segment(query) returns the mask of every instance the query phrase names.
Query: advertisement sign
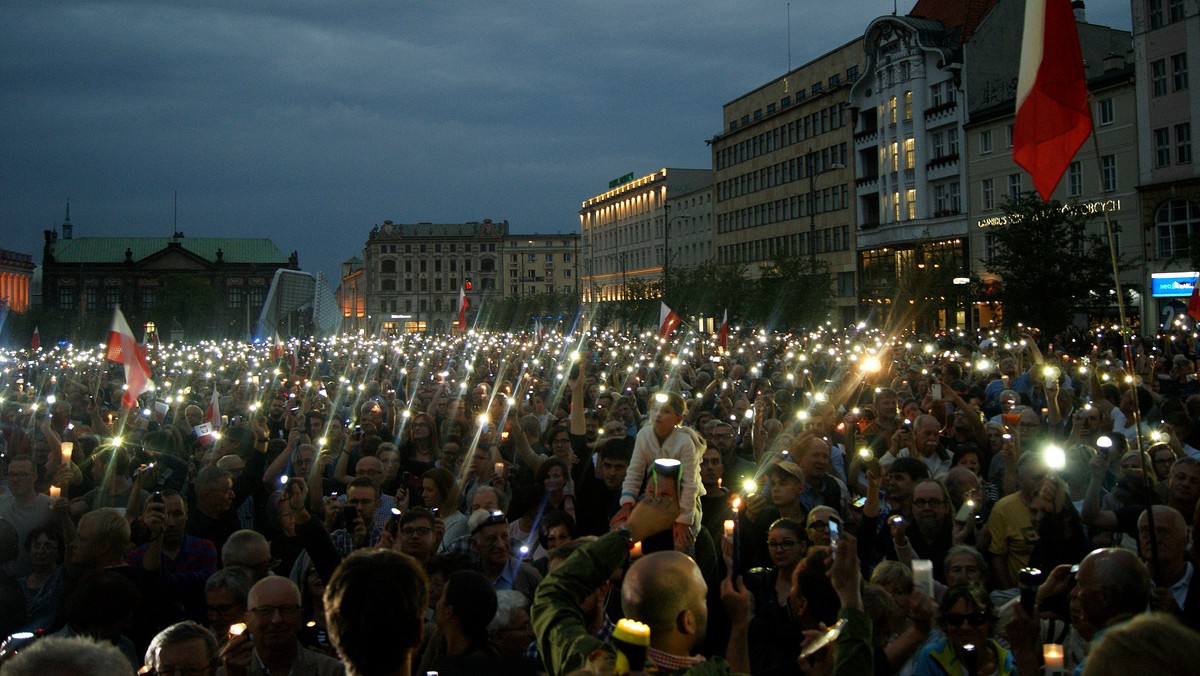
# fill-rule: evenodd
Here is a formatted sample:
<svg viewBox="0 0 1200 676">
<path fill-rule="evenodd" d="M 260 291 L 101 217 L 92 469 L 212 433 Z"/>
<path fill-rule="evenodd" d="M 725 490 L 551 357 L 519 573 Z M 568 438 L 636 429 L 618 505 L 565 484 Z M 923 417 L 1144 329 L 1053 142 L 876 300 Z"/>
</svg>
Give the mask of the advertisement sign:
<svg viewBox="0 0 1200 676">
<path fill-rule="evenodd" d="M 1155 273 L 1151 275 L 1152 281 L 1151 287 L 1152 297 L 1161 298 L 1187 297 L 1191 296 L 1198 272 L 1181 272 L 1179 273 Z"/>
</svg>

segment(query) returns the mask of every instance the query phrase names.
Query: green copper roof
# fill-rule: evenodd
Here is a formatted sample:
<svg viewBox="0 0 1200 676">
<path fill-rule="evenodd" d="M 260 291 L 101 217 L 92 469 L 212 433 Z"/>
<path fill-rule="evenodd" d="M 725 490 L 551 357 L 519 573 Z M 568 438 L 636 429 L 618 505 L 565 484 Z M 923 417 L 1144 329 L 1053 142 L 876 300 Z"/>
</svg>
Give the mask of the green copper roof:
<svg viewBox="0 0 1200 676">
<path fill-rule="evenodd" d="M 127 248 L 132 251 L 133 260 L 137 261 L 163 250 L 173 241 L 178 241 L 182 248 L 210 261 L 216 261 L 218 249 L 223 252 L 224 261 L 228 263 L 288 263 L 288 258 L 271 240 L 264 238 L 220 238 L 186 237 L 175 240 L 169 237 L 83 237 L 68 240 L 59 238 L 55 244 L 54 260 L 60 263 L 119 263 L 124 261 Z"/>
</svg>

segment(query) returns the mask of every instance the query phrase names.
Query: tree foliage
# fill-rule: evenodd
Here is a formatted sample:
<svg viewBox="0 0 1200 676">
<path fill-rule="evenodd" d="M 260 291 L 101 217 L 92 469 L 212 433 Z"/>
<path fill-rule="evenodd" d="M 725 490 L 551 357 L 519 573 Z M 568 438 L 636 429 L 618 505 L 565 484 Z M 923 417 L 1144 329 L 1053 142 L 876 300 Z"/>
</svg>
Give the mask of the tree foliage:
<svg viewBox="0 0 1200 676">
<path fill-rule="evenodd" d="M 1075 313 L 1109 307 L 1116 302 L 1112 263 L 1106 236 L 1087 228 L 1093 216 L 1083 211 L 1057 201 L 1044 202 L 1031 192 L 1005 204 L 1006 224 L 991 227 L 995 247 L 991 259 L 985 262 L 989 270 L 1003 278 L 995 297 L 1003 306 L 1004 323 L 1010 328 L 1018 322 L 1039 328 L 1046 334 L 1052 335 L 1066 328 L 1073 320 Z"/>
</svg>

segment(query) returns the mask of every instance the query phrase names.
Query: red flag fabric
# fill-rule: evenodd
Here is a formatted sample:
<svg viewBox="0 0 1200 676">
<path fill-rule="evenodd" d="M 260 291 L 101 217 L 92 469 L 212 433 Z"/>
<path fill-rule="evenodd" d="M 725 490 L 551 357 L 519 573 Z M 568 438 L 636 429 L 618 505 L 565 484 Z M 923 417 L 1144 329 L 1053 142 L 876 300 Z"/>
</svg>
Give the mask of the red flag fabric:
<svg viewBox="0 0 1200 676">
<path fill-rule="evenodd" d="M 723 317 L 718 336 L 718 342 L 719 346 L 722 350 L 726 350 L 728 346 L 728 328 L 727 317 L 728 313 L 726 308 L 724 312 Z"/>
<path fill-rule="evenodd" d="M 219 402 L 219 395 L 217 389 L 214 385 L 210 403 L 206 411 L 204 421 L 210 424 L 213 430 L 219 430 L 221 427 L 221 416 Z"/>
<path fill-rule="evenodd" d="M 1048 200 L 1078 150 L 1093 130 L 1087 98 L 1088 93 L 1078 34 L 1070 0 L 1027 0 L 1016 101 L 1017 110 L 1013 135 L 1013 160 L 1030 174 L 1035 188 L 1044 200 Z"/>
<path fill-rule="evenodd" d="M 1195 321 L 1200 322 L 1200 276 L 1193 283 L 1193 291 L 1189 299 L 1187 309 L 1187 314 Z"/>
<path fill-rule="evenodd" d="M 149 364 L 144 352 L 138 344 L 127 322 L 119 308 L 116 307 L 107 345 L 106 359 L 124 365 L 126 388 L 122 401 L 125 406 L 132 407 L 136 405 L 137 399 L 141 394 L 154 388 Z"/>
<path fill-rule="evenodd" d="M 40 335 L 39 328 L 35 325 L 31 338 L 31 346 L 32 350 L 36 352 L 40 349 Z"/>
<path fill-rule="evenodd" d="M 466 321 L 466 311 L 468 307 L 468 301 L 465 292 L 465 287 L 460 285 L 460 291 L 457 322 L 458 320 L 458 327 L 460 332 L 465 333 L 466 329 L 465 323 Z"/>
<path fill-rule="evenodd" d="M 681 321 L 680 316 L 672 310 L 664 303 L 660 303 L 660 317 L 659 338 L 664 340 L 668 338 Z"/>
</svg>

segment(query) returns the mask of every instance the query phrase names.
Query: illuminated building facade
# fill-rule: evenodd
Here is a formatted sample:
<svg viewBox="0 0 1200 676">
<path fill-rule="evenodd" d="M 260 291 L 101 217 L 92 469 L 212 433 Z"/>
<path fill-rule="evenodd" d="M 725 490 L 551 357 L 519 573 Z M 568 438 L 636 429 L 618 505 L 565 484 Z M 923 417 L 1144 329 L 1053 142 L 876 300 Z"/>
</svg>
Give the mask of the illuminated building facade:
<svg viewBox="0 0 1200 676">
<path fill-rule="evenodd" d="M 34 270 L 36 266 L 31 255 L 0 249 L 0 303 L 6 303 L 9 311 L 21 313 L 25 312 L 30 304 L 30 285 Z"/>
<path fill-rule="evenodd" d="M 657 285 L 663 278 L 664 264 L 667 269 L 675 263 L 664 255 L 664 250 L 676 248 L 671 243 L 672 229 L 696 216 L 682 215 L 671 210 L 671 201 L 678 196 L 697 192 L 712 185 L 712 171 L 707 169 L 664 169 L 636 178 L 632 173 L 611 181 L 607 191 L 584 201 L 580 210 L 582 273 L 580 292 L 584 302 L 619 300 L 648 292 L 659 294 Z"/>
<path fill-rule="evenodd" d="M 561 234 L 512 234 L 504 242 L 505 276 L 502 288 L 504 297 L 516 297 L 542 293 L 565 294 L 576 294 L 580 293 L 578 271 L 580 251 L 580 237 L 577 233 Z"/>
</svg>

